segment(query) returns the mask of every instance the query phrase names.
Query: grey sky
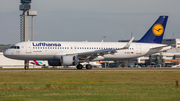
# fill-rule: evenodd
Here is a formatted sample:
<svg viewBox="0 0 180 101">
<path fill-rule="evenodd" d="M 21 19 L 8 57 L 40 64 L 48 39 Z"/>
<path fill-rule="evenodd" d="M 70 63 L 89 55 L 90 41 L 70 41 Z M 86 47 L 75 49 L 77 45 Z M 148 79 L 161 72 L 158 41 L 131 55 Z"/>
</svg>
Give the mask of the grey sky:
<svg viewBox="0 0 180 101">
<path fill-rule="evenodd" d="M 101 41 L 103 38 L 103 36 L 106 36 L 106 41 L 117 41 L 120 39 L 130 39 L 132 32 L 135 39 L 140 39 L 146 32 L 160 15 L 168 15 L 169 19 L 166 27 L 165 38 L 173 38 L 173 32 L 175 37 L 176 38 L 180 38 L 179 28 L 180 26 L 180 11 L 179 13 L 180 8 L 179 3 L 180 5 L 180 0 L 32 0 L 31 6 L 31 10 L 37 10 L 38 16 L 34 17 L 34 40 L 47 41 L 86 41 L 84 40 L 93 41 Z M 23 12 L 19 10 L 20 0 L 0 0 L 0 43 L 15 43 L 19 42 L 20 38 L 20 19 L 19 15 Z"/>
</svg>

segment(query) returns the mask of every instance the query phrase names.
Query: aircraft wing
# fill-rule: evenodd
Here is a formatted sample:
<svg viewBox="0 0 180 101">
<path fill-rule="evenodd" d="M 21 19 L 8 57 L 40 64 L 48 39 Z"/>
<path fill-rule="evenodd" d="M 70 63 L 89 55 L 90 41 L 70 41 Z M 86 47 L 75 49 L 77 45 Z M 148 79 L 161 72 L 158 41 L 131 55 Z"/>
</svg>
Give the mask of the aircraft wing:
<svg viewBox="0 0 180 101">
<path fill-rule="evenodd" d="M 78 55 L 80 59 L 90 59 L 91 60 L 97 57 L 98 56 L 102 56 L 108 54 L 112 54 L 117 53 L 117 50 L 121 50 L 128 49 L 132 42 L 134 38 L 134 36 L 123 48 L 113 49 L 106 49 L 98 50 L 87 52 L 80 53 L 74 54 L 66 54 L 69 55 Z"/>
</svg>

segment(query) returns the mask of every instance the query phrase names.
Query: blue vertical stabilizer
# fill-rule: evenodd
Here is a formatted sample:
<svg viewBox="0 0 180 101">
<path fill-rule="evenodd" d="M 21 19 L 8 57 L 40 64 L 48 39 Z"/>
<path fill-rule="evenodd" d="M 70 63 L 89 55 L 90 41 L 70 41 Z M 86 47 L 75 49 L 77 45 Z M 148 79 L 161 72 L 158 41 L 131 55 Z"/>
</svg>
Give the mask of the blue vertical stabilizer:
<svg viewBox="0 0 180 101">
<path fill-rule="evenodd" d="M 136 42 L 147 43 L 156 43 L 161 44 L 162 42 L 163 36 L 165 31 L 166 25 L 168 18 L 168 16 L 160 16 L 157 20 L 147 32 L 139 41 Z"/>
</svg>

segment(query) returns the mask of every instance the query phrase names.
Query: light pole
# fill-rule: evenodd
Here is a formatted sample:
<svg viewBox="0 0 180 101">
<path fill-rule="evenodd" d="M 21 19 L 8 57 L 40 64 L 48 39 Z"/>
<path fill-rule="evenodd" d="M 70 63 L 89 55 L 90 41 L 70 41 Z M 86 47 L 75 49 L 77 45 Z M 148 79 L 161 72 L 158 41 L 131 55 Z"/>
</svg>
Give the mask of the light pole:
<svg viewBox="0 0 180 101">
<path fill-rule="evenodd" d="M 32 15 L 32 19 L 31 28 L 31 33 L 32 37 L 31 35 L 31 41 L 33 41 L 33 17 Z"/>
</svg>

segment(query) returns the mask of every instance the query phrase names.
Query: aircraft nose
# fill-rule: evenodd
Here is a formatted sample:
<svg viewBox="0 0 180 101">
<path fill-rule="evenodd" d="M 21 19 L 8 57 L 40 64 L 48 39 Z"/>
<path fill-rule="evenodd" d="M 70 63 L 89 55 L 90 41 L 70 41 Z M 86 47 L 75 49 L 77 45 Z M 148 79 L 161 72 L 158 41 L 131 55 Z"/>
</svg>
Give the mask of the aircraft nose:
<svg viewBox="0 0 180 101">
<path fill-rule="evenodd" d="M 11 54 L 10 50 L 8 49 L 4 51 L 3 54 L 4 56 L 9 58 Z"/>
</svg>

